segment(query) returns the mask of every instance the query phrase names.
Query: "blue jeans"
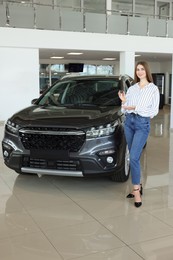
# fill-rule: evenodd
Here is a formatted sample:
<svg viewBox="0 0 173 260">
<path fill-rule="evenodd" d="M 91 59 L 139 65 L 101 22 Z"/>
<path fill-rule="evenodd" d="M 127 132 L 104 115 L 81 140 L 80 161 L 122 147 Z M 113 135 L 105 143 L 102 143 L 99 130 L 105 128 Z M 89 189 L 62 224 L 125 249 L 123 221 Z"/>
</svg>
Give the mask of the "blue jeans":
<svg viewBox="0 0 173 260">
<path fill-rule="evenodd" d="M 138 185 L 140 184 L 141 174 L 140 159 L 143 148 L 147 140 L 150 130 L 150 118 L 148 117 L 143 117 L 139 115 L 133 113 L 131 114 L 127 114 L 126 116 L 124 128 L 126 140 L 130 154 L 130 167 L 132 180 L 132 184 L 134 185 Z"/>
</svg>

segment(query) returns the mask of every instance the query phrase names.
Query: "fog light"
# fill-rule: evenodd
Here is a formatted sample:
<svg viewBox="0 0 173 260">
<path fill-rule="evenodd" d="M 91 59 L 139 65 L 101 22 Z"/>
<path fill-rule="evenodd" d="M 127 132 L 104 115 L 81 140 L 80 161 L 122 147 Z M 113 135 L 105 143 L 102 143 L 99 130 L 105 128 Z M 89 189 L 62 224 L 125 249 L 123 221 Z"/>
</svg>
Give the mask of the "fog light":
<svg viewBox="0 0 173 260">
<path fill-rule="evenodd" d="M 5 150 L 3 154 L 4 154 L 5 157 L 8 157 L 9 155 L 9 153 Z"/>
<path fill-rule="evenodd" d="M 13 147 L 14 145 L 12 147 L 11 143 L 14 144 L 11 142 L 10 144 L 8 143 L 3 142 L 2 145 L 4 159 L 8 159 L 10 156 L 10 155 L 14 149 Z"/>
<path fill-rule="evenodd" d="M 107 163 L 111 163 L 109 164 L 113 163 L 113 157 L 109 156 L 110 157 L 107 157 L 106 161 L 107 159 Z"/>
<path fill-rule="evenodd" d="M 107 150 L 99 152 L 99 154 L 100 156 L 114 154 L 115 152 L 115 150 L 111 149 L 109 150 Z"/>
</svg>

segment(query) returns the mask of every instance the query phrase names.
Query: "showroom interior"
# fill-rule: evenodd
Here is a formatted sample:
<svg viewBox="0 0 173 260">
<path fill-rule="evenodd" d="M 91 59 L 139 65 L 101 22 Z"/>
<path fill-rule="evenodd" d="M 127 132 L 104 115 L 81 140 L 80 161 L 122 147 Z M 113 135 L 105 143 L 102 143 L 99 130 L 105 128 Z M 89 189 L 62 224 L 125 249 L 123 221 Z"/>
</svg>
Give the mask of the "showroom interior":
<svg viewBox="0 0 173 260">
<path fill-rule="evenodd" d="M 1 149 L 0 161 L 0 259 L 15 260 L 31 259 L 36 260 L 65 260 L 69 259 L 78 260 L 139 260 L 172 259 L 173 251 L 173 122 L 173 110 L 171 103 L 173 96 L 172 86 L 173 82 L 173 0 L 165 0 L 41 0 L 9 1 L 0 0 L 0 66 L 1 70 L 0 85 L 1 90 L 0 101 L 0 138 L 3 139 L 5 122 L 16 112 L 31 104 L 32 99 L 39 97 L 41 93 L 61 77 L 69 74 L 70 64 L 76 65 L 82 64 L 82 72 L 71 72 L 80 74 L 91 75 L 95 74 L 120 75 L 127 74 L 133 78 L 135 63 L 141 60 L 145 60 L 149 63 L 156 85 L 158 85 L 162 101 L 158 115 L 151 120 L 151 129 L 147 144 L 141 156 L 142 180 L 144 191 L 142 198 L 143 204 L 139 209 L 135 208 L 132 200 L 126 199 L 126 195 L 131 191 L 131 179 L 125 182 L 113 182 L 108 178 L 85 178 L 75 177 L 26 175 L 18 174 L 5 166 Z"/>
</svg>

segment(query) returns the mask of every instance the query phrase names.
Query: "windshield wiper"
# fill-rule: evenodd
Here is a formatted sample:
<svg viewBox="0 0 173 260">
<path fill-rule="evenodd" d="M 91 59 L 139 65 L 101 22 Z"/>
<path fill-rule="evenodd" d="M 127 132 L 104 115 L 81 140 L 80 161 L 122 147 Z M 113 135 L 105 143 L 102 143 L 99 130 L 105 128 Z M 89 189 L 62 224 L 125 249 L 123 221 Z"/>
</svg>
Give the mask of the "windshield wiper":
<svg viewBox="0 0 173 260">
<path fill-rule="evenodd" d="M 39 107 L 44 108 L 50 105 L 47 103 L 43 103 L 45 104 L 38 104 Z"/>
<path fill-rule="evenodd" d="M 64 106 L 68 106 L 77 107 L 98 107 L 98 105 L 97 104 L 87 103 L 77 103 L 75 104 L 64 104 Z"/>
</svg>

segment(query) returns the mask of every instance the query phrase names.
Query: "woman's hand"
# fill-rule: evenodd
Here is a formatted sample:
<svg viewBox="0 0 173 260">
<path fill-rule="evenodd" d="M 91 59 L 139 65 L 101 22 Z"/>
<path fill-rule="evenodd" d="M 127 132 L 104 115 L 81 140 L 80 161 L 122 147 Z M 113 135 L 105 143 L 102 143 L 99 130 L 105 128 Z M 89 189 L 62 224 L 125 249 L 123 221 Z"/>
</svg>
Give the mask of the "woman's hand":
<svg viewBox="0 0 173 260">
<path fill-rule="evenodd" d="M 121 101 L 124 103 L 126 102 L 125 92 L 121 90 L 119 90 L 118 95 Z"/>
<path fill-rule="evenodd" d="M 136 107 L 134 106 L 123 106 L 122 104 L 122 108 L 126 110 L 135 110 Z"/>
</svg>

